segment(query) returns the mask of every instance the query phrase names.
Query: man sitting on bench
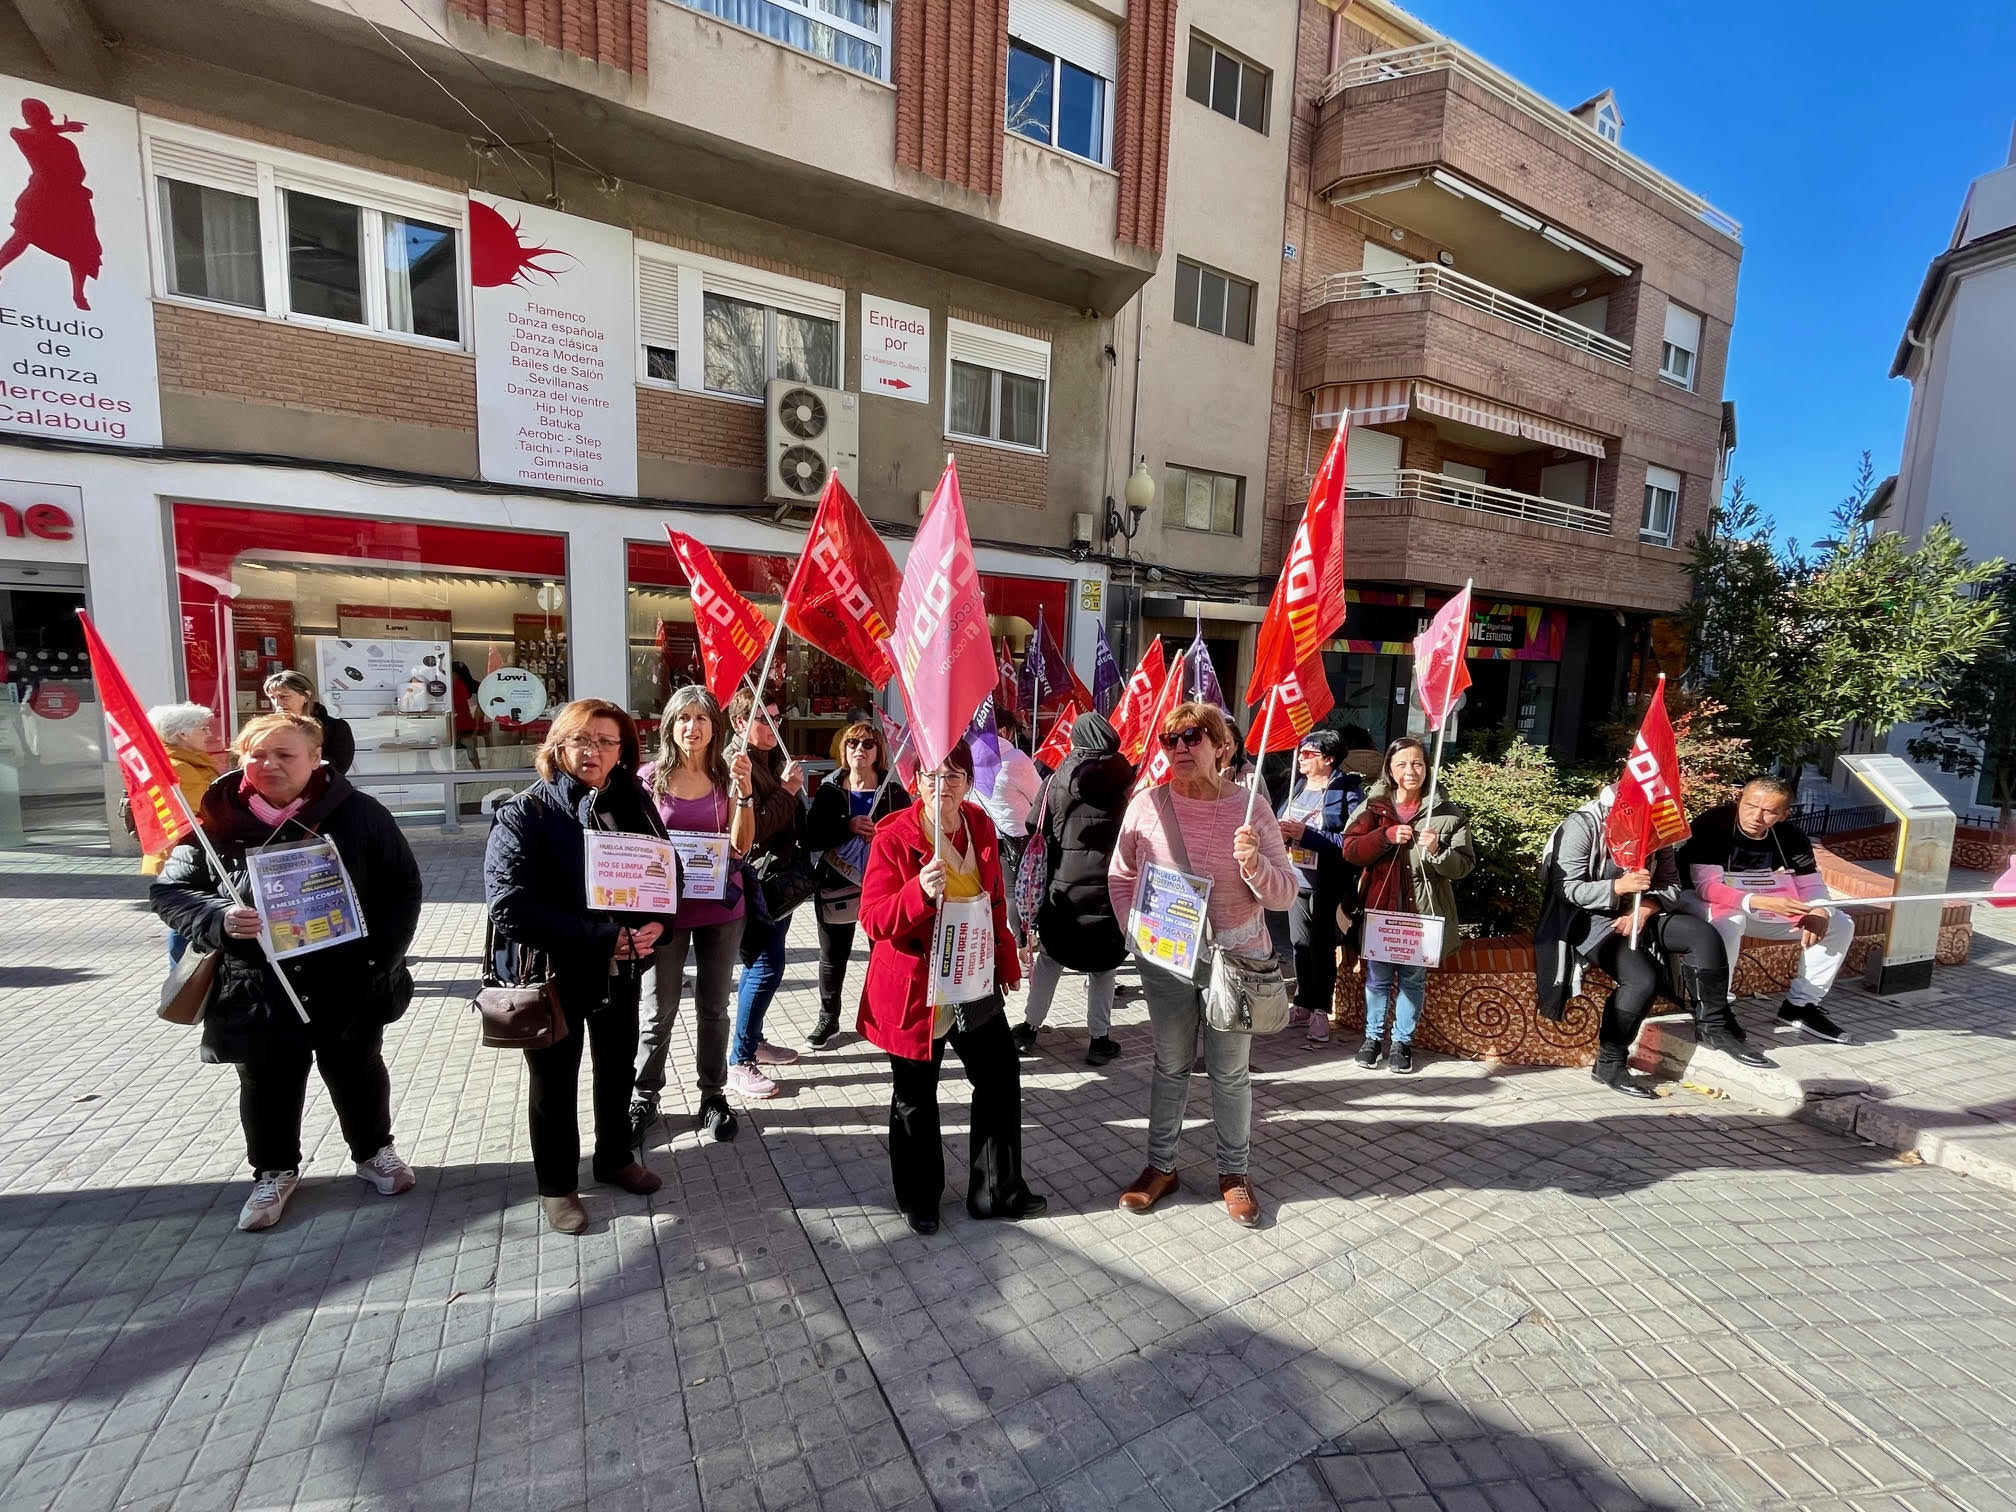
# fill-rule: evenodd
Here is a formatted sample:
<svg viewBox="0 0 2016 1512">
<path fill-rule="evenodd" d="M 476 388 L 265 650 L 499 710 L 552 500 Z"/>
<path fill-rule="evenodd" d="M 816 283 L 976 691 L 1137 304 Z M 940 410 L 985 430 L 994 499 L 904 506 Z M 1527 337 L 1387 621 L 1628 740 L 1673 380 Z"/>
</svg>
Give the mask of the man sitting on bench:
<svg viewBox="0 0 2016 1512">
<path fill-rule="evenodd" d="M 1714 808 L 1694 819 L 1692 837 L 1681 846 L 1678 859 L 1684 885 L 1679 906 L 1710 921 L 1725 943 L 1733 980 L 1742 940 L 1798 941 L 1802 947 L 1801 966 L 1779 1008 L 1775 1028 L 1780 1034 L 1805 1033 L 1830 1042 L 1845 1042 L 1846 1034 L 1819 1008 L 1845 960 L 1855 929 L 1846 910 L 1824 906 L 1829 895 L 1808 838 L 1788 816 L 1793 790 L 1781 780 L 1765 776 L 1746 785 L 1735 802 Z"/>
</svg>

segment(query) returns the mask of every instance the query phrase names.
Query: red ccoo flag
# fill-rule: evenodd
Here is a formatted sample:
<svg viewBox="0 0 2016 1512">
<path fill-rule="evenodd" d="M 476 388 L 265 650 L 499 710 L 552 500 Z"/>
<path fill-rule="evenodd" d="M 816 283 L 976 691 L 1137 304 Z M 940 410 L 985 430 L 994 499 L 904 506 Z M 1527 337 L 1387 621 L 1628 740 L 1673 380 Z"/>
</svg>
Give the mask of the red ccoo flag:
<svg viewBox="0 0 2016 1512">
<path fill-rule="evenodd" d="M 949 458 L 906 562 L 891 643 L 915 746 L 925 769 L 937 769 L 964 734 L 976 710 L 994 688 L 997 676 L 988 620 L 954 464 Z"/>
<path fill-rule="evenodd" d="M 1277 715 L 1270 730 L 1266 730 L 1266 752 L 1293 749 L 1334 707 L 1334 697 L 1319 653 L 1284 679 L 1277 688 Z M 1256 749 L 1261 737 L 1256 733 L 1252 749 Z M 1265 730 L 1264 706 L 1259 727 Z"/>
<path fill-rule="evenodd" d="M 158 854 L 171 848 L 195 826 L 164 744 L 146 716 L 146 712 L 88 615 L 81 609 L 76 612 L 84 632 L 91 669 L 96 682 L 115 759 L 123 781 L 140 846 L 146 854 Z"/>
<path fill-rule="evenodd" d="M 997 680 L 994 695 L 996 709 L 1005 711 L 1019 717 L 1020 711 L 1019 681 L 1018 670 L 1013 660 L 1007 637 L 1003 636 L 999 644 L 999 659 L 997 663 Z M 1031 710 L 1032 720 L 1036 711 Z"/>
<path fill-rule="evenodd" d="M 734 589 L 709 549 L 699 541 L 667 526 L 667 533 L 690 586 L 694 619 L 710 692 L 724 706 L 762 654 L 771 634 L 771 622 L 759 609 Z"/>
<path fill-rule="evenodd" d="M 1161 641 L 1158 635 L 1152 639 L 1123 691 L 1111 718 L 1122 752 L 1129 762 L 1138 766 L 1142 760 L 1149 733 L 1146 721 L 1167 678 Z"/>
<path fill-rule="evenodd" d="M 1467 586 L 1438 611 L 1427 630 L 1414 639 L 1414 678 L 1416 699 L 1427 716 L 1429 727 L 1441 731 L 1458 695 L 1472 684 L 1466 657 L 1472 601 L 1471 587 Z"/>
<path fill-rule="evenodd" d="M 1072 699 L 1067 701 L 1048 735 L 1035 753 L 1034 759 L 1040 764 L 1055 770 L 1070 750 L 1070 738 L 1076 721 L 1085 711 Z"/>
<path fill-rule="evenodd" d="M 1344 501 L 1348 416 L 1343 418 L 1319 469 L 1257 637 L 1255 660 L 1245 699 L 1252 706 L 1314 656 L 1323 642 L 1343 624 L 1346 616 L 1344 585 Z"/>
<path fill-rule="evenodd" d="M 889 551 L 836 474 L 830 472 L 809 531 L 807 545 L 783 597 L 783 618 L 787 628 L 860 673 L 879 689 L 886 686 L 895 671 L 883 644 L 892 634 L 901 576 Z"/>
<path fill-rule="evenodd" d="M 1606 825 L 1606 841 L 1618 865 L 1628 871 L 1645 867 L 1655 851 L 1685 839 L 1691 830 L 1683 805 L 1683 788 L 1674 732 L 1665 706 L 1662 674 L 1616 788 L 1616 797 Z"/>
<path fill-rule="evenodd" d="M 1179 651 L 1170 662 L 1168 673 L 1156 695 L 1151 709 L 1144 722 L 1147 760 L 1142 766 L 1131 794 L 1137 795 L 1166 781 L 1171 771 L 1170 755 L 1157 738 L 1169 713 L 1186 699 L 1184 680 L 1185 654 Z"/>
</svg>

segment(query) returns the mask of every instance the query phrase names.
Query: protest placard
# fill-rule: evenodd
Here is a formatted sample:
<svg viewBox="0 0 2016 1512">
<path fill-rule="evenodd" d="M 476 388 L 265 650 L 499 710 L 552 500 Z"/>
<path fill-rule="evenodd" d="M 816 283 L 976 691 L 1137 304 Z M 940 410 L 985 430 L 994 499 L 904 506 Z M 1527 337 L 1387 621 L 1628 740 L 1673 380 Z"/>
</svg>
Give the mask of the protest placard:
<svg viewBox="0 0 2016 1512">
<path fill-rule="evenodd" d="M 333 842 L 320 838 L 303 842 L 260 847 L 245 853 L 253 897 L 274 958 L 308 953 L 364 937 L 368 931 L 353 886 Z"/>
</svg>

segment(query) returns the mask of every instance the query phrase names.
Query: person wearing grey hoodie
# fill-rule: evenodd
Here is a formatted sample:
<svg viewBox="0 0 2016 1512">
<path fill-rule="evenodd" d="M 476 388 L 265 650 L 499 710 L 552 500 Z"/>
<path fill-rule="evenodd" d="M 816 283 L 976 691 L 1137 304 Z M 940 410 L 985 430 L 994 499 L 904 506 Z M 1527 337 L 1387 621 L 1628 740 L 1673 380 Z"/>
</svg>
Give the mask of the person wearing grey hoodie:
<svg viewBox="0 0 2016 1512">
<path fill-rule="evenodd" d="M 1071 749 L 1050 779 L 1039 806 L 1047 879 L 1034 921 L 1039 950 L 1032 968 L 1024 1023 L 1012 1031 L 1019 1050 L 1032 1051 L 1064 970 L 1088 975 L 1088 1065 L 1103 1065 L 1120 1053 L 1110 1033 L 1118 970 L 1126 957 L 1125 939 L 1110 899 L 1106 876 L 1136 773 L 1123 753 L 1111 724 L 1094 711 L 1079 715 L 1072 726 Z"/>
<path fill-rule="evenodd" d="M 1681 879 L 1673 847 L 1660 848 L 1641 869 L 1626 871 L 1614 860 L 1605 836 L 1615 790 L 1606 786 L 1598 796 L 1569 814 L 1555 830 L 1542 861 L 1547 893 L 1535 939 L 1538 1008 L 1541 1016 L 1558 1023 L 1565 1015 L 1567 1001 L 1579 991 L 1583 969 L 1593 964 L 1618 983 L 1605 1002 L 1592 1078 L 1624 1095 L 1648 1099 L 1656 1094 L 1627 1071 L 1631 1047 L 1657 993 L 1663 986 L 1695 1016 L 1700 1042 L 1751 1066 L 1769 1066 L 1771 1062 L 1749 1050 L 1727 1005 L 1729 965 L 1720 937 L 1700 919 L 1680 909 Z"/>
</svg>

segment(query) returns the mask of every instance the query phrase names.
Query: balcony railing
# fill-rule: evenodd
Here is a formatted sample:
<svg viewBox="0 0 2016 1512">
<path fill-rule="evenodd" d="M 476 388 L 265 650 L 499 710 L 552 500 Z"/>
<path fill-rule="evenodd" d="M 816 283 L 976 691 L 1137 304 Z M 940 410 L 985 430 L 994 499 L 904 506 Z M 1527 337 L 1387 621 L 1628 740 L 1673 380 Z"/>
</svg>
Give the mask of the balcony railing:
<svg viewBox="0 0 2016 1512">
<path fill-rule="evenodd" d="M 1530 522 L 1608 535 L 1612 532 L 1609 514 L 1588 506 L 1564 503 L 1507 489 L 1417 469 L 1400 469 L 1390 472 L 1351 475 L 1346 492 L 1363 497 L 1421 500 Z"/>
<path fill-rule="evenodd" d="M 1741 226 L 1736 220 L 1606 139 L 1586 123 L 1464 49 L 1445 41 L 1354 57 L 1329 76 L 1318 99 L 1319 106 L 1349 88 L 1392 79 L 1445 70 L 1459 73 L 1537 122 L 1576 143 L 1647 189 L 1692 213 L 1732 239 L 1741 239 Z"/>
<path fill-rule="evenodd" d="M 1337 273 L 1324 278 L 1305 303 L 1305 311 L 1335 302 L 1421 293 L 1444 297 L 1540 333 L 1614 363 L 1628 367 L 1632 356 L 1630 345 L 1462 273 L 1435 263 L 1413 263 L 1390 271 Z"/>
</svg>

